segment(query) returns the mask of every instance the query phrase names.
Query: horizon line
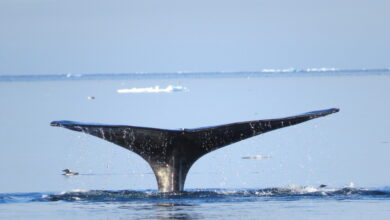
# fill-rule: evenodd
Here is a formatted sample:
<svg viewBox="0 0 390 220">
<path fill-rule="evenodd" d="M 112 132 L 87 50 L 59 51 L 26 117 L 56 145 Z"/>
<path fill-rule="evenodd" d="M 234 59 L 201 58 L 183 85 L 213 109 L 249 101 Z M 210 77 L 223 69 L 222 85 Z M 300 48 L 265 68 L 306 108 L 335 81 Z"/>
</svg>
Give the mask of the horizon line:
<svg viewBox="0 0 390 220">
<path fill-rule="evenodd" d="M 46 81 L 69 80 L 89 80 L 108 79 L 104 77 L 114 77 L 111 79 L 122 79 L 127 78 L 131 79 L 150 78 L 156 78 L 161 77 L 165 78 L 196 77 L 211 77 L 209 78 L 218 77 L 251 77 L 288 76 L 292 74 L 296 76 L 305 76 L 306 73 L 319 73 L 307 76 L 316 76 L 333 75 L 337 74 L 338 76 L 345 75 L 366 75 L 369 73 L 376 73 L 376 75 L 381 75 L 390 73 L 390 68 L 367 68 L 351 69 L 329 68 L 322 68 L 296 68 L 274 69 L 265 69 L 250 71 L 187 71 L 165 72 L 144 72 L 100 73 L 72 73 L 70 72 L 66 73 L 44 74 L 28 74 L 0 75 L 0 81 L 39 81 L 41 80 Z"/>
</svg>

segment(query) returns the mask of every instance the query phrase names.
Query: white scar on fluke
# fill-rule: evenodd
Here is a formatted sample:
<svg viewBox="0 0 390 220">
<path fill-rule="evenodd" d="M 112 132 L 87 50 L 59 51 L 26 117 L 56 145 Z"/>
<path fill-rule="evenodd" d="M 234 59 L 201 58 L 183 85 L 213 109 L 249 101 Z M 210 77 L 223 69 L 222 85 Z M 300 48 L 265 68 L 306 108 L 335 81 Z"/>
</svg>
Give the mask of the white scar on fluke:
<svg viewBox="0 0 390 220">
<path fill-rule="evenodd" d="M 256 159 L 254 160 L 269 159 L 273 157 L 266 155 L 265 155 L 256 155 L 252 156 L 244 156 L 240 158 L 245 159 Z"/>
</svg>

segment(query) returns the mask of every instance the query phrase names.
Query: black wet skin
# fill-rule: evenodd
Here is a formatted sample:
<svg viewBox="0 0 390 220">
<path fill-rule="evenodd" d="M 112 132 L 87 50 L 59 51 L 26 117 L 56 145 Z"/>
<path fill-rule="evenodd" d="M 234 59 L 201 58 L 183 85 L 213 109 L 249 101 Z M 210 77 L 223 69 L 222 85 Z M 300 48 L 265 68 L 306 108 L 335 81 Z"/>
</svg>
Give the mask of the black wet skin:
<svg viewBox="0 0 390 220">
<path fill-rule="evenodd" d="M 158 182 L 158 188 L 160 192 L 176 192 L 183 191 L 187 173 L 197 159 L 210 152 L 225 146 L 269 131 L 301 123 L 316 118 L 328 115 L 340 111 L 334 108 L 332 109 L 322 110 L 284 118 L 276 119 L 241 122 L 204 128 L 193 129 L 171 130 L 131 126 L 119 125 L 110 125 L 90 124 L 68 121 L 55 121 L 51 122 L 51 126 L 63 127 L 72 130 L 86 133 L 103 139 L 130 150 L 144 158 L 151 166 Z"/>
</svg>

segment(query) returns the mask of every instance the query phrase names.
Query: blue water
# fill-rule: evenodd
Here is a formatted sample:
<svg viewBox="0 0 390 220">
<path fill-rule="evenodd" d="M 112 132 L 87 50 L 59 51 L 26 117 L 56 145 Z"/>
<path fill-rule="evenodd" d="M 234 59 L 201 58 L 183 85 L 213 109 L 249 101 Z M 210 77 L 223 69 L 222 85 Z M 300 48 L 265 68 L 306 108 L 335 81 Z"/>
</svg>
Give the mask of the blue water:
<svg viewBox="0 0 390 220">
<path fill-rule="evenodd" d="M 294 186 L 282 188 L 250 189 L 233 190 L 221 189 L 191 190 L 181 193 L 162 194 L 152 190 L 136 191 L 124 190 L 118 191 L 96 190 L 83 191 L 79 190 L 59 193 L 14 193 L 0 194 L 0 218 L 42 218 L 49 217 L 59 219 L 75 218 L 80 219 L 128 218 L 133 219 L 251 219 L 265 218 L 270 219 L 326 219 L 331 217 L 353 219 L 367 219 L 372 217 L 385 219 L 390 213 L 390 188 L 372 189 L 363 189 L 348 187 L 337 189 Z"/>
<path fill-rule="evenodd" d="M 390 69 L 364 70 L 298 70 L 290 69 L 232 73 L 103 74 L 84 74 L 0 76 L 0 169 L 1 173 L 0 190 L 0 219 L 322 219 L 390 219 L 390 184 L 389 167 L 390 91 Z M 91 123 L 119 124 L 170 129 L 192 128 L 258 119 L 277 118 L 332 107 L 341 108 L 339 113 L 289 128 L 275 131 L 231 145 L 206 155 L 196 162 L 188 174 L 184 193 L 158 194 L 155 178 L 148 164 L 138 156 L 131 152 L 99 139 L 63 129 L 50 127 L 50 122 L 56 120 L 72 120 Z M 119 94 L 117 89 L 148 88 L 158 86 L 165 88 L 169 85 L 186 87 L 189 91 Z M 61 175 L 61 170 L 66 168 L 79 172 L 81 175 L 68 177 Z M 251 160 L 241 157 L 260 155 L 267 159 Z M 319 184 L 328 184 L 326 188 L 319 188 Z"/>
</svg>

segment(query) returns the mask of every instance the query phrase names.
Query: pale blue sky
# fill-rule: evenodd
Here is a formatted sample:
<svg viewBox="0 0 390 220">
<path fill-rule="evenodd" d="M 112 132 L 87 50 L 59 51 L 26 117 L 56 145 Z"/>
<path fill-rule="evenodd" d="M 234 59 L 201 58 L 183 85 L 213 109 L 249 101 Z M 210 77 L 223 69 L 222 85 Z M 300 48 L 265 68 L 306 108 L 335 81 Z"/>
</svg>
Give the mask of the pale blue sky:
<svg viewBox="0 0 390 220">
<path fill-rule="evenodd" d="M 154 72 L 193 71 L 246 71 L 273 68 L 301 68 L 324 67 L 347 68 L 389 68 L 390 46 L 390 1 L 382 0 L 332 0 L 322 1 L 302 0 L 290 1 L 274 0 L 270 1 L 256 0 L 237 1 L 221 0 L 165 0 L 145 0 L 141 1 L 119 0 L 104 1 L 68 0 L 1 0 L 0 7 L 0 75 L 25 74 L 93 73 Z"/>
</svg>

